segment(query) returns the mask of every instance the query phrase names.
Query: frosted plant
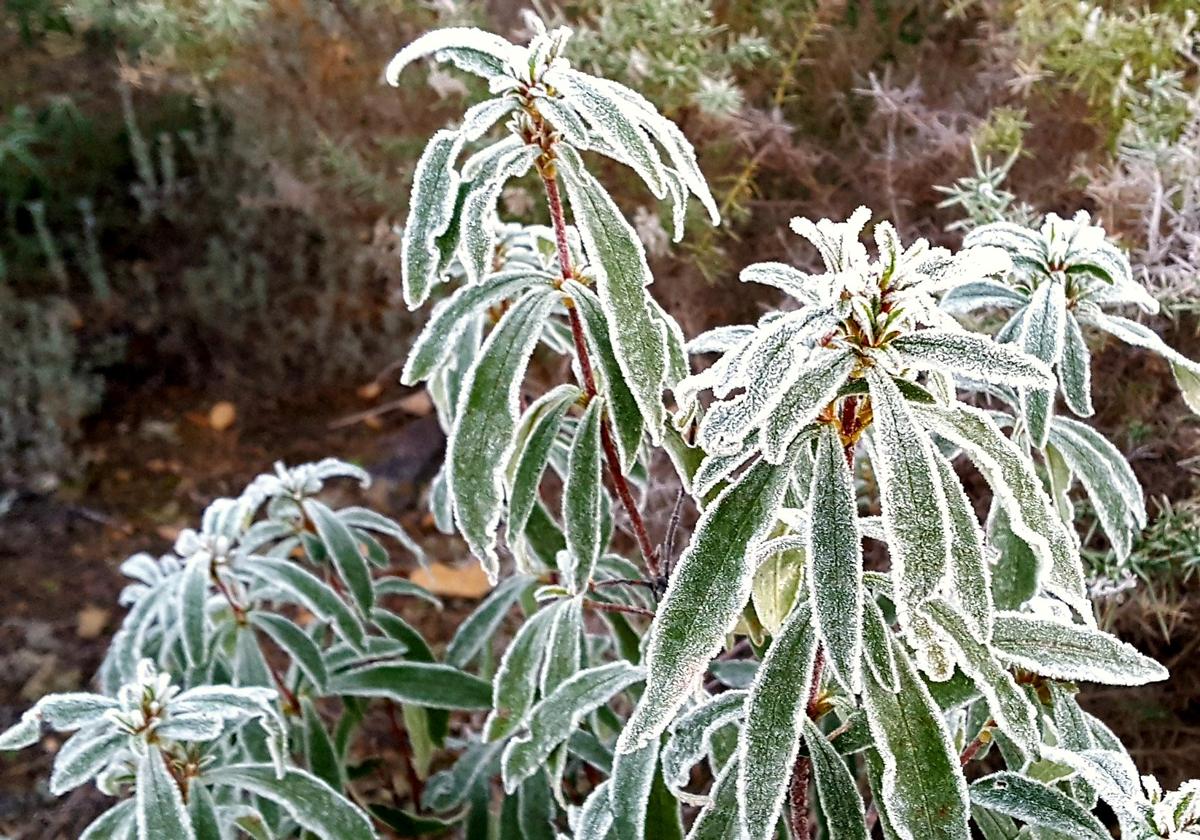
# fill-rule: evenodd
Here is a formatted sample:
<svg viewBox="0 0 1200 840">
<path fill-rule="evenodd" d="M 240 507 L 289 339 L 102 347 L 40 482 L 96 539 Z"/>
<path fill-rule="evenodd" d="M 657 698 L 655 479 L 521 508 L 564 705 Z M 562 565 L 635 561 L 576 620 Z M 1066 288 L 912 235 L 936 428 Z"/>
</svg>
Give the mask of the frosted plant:
<svg viewBox="0 0 1200 840">
<path fill-rule="evenodd" d="M 1043 234 L 995 225 L 954 252 L 919 241 L 903 247 L 889 222 L 875 224 L 873 253 L 861 240 L 870 212 L 860 208 L 846 222 L 794 220 L 792 228 L 818 249 L 826 271 L 812 276 L 775 262 L 748 266 L 740 277 L 785 291 L 797 304 L 750 325 L 725 325 L 686 342 L 678 325 L 652 298 L 644 245 L 584 161 L 585 152 L 628 164 L 672 210 L 678 238 L 689 194 L 712 206 L 687 139 L 635 91 L 571 69 L 564 52 L 569 32 L 537 26 L 525 47 L 473 29 L 435 31 L 400 51 L 388 74 L 425 55 L 485 77 L 492 98 L 470 108 L 460 127 L 435 133 L 418 164 L 401 253 L 408 305 L 439 297 L 406 360 L 402 380 L 426 385 L 449 439 L 446 462 L 429 495 L 437 525 L 460 534 L 496 584 L 438 654 L 391 606 L 396 598 L 437 599 L 394 571 L 386 542 L 420 554 L 401 526 L 362 507 L 331 508 L 320 496 L 329 480 L 370 478 L 343 461 L 275 468 L 236 498 L 218 499 L 163 559 L 139 554 L 125 563 L 127 614 L 100 672 L 102 695 L 49 696 L 0 737 L 0 749 L 33 744 L 42 726 L 84 729 L 59 752 L 57 776 L 91 779 L 120 800 L 85 837 L 374 837 L 377 828 L 487 836 L 606 838 L 768 838 L 866 840 L 878 824 L 888 840 L 1112 836 L 1094 812 L 1102 802 L 1126 838 L 1187 837 L 1196 822 L 1194 782 L 1167 796 L 1139 775 L 1120 741 L 1075 701 L 1079 681 L 1132 687 L 1167 677 L 1165 669 L 1096 625 L 1084 582 L 1069 490 L 1081 484 L 1111 541 L 1125 550 L 1146 521 L 1140 488 L 1120 454 L 1080 420 L 1030 409 L 1066 372 L 1046 298 L 1074 318 L 1104 302 L 1141 301 L 1118 252 L 1087 224 L 1050 218 Z M 402 732 L 398 772 L 407 784 L 382 802 L 361 786 L 353 735 L 377 708 Z M 542 182 L 552 225 L 528 228 L 502 224 L 496 208 L 506 182 L 533 168 Z M 1038 311 L 996 341 L 958 324 L 944 304 L 972 296 Z M 682 490 L 658 540 L 642 510 L 663 478 L 650 456 L 657 446 L 670 458 Z M 962 454 L 990 484 L 992 508 L 984 523 L 953 463 Z M 886 546 L 887 571 L 864 571 L 864 539 Z M 686 505 L 699 515 L 685 547 L 676 552 L 676 529 Z M 493 643 L 516 611 L 521 617 L 502 652 Z M 694 373 L 688 354 L 717 353 L 712 366 Z M 991 411 L 959 398 L 960 392 L 995 396 Z M 988 754 L 996 772 L 982 777 L 974 761 Z"/>
</svg>

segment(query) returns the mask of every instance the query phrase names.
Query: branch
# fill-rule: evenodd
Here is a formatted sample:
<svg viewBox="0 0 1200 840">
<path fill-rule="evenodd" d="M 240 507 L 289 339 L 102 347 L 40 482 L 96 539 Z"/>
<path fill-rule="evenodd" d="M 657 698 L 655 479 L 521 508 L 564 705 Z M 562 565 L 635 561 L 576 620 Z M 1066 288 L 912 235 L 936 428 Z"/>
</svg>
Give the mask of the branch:
<svg viewBox="0 0 1200 840">
<path fill-rule="evenodd" d="M 808 840 L 811 836 L 811 826 L 809 818 L 808 791 L 811 773 L 811 762 L 808 756 L 798 755 L 794 764 L 789 789 L 789 802 L 791 814 L 790 827 L 793 840 Z M 812 680 L 809 689 L 806 711 L 808 717 L 815 720 L 819 712 L 819 692 L 824 666 L 824 648 L 818 645 L 814 663 Z"/>
</svg>

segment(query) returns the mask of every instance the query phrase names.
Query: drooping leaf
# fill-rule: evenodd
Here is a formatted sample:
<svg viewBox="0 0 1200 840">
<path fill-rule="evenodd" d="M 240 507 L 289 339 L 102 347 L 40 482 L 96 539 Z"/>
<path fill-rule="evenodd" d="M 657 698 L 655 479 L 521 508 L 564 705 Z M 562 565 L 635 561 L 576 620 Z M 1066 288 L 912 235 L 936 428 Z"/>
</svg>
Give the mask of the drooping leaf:
<svg viewBox="0 0 1200 840">
<path fill-rule="evenodd" d="M 563 519 L 567 544 L 567 566 L 563 570 L 563 581 L 573 594 L 585 592 L 604 547 L 601 542 L 601 498 L 603 494 L 602 478 L 601 429 L 604 407 L 603 398 L 596 397 L 591 400 L 579 421 L 571 447 L 563 493 Z"/>
<path fill-rule="evenodd" d="M 671 789 L 678 791 L 686 786 L 692 767 L 709 752 L 713 733 L 727 724 L 741 719 L 744 713 L 746 692 L 738 690 L 732 690 L 715 695 L 678 718 L 671 726 L 671 736 L 663 750 L 661 757 L 664 780 Z"/>
<path fill-rule="evenodd" d="M 392 86 L 399 85 L 399 75 L 407 65 L 422 57 L 433 56 L 440 60 L 449 60 L 461 69 L 490 79 L 511 72 L 510 68 L 518 68 L 524 63 L 527 50 L 512 44 L 499 36 L 479 29 L 466 27 L 447 27 L 429 32 L 410 43 L 392 58 L 385 71 L 385 77 Z"/>
<path fill-rule="evenodd" d="M 1014 665 L 1054 679 L 1087 681 L 1113 685 L 1139 685 L 1168 678 L 1167 670 L 1126 643 L 1109 634 L 1087 626 L 1066 623 L 1015 612 L 997 613 L 992 642 L 1000 658 Z"/>
<path fill-rule="evenodd" d="M 353 534 L 331 509 L 315 499 L 305 499 L 303 503 L 304 511 L 315 526 L 318 534 L 341 578 L 346 584 L 361 614 L 368 614 L 374 603 L 374 592 L 369 568 Z"/>
<path fill-rule="evenodd" d="M 509 501 L 509 512 L 507 524 L 507 538 L 511 543 L 523 534 L 537 500 L 540 483 L 563 419 L 568 409 L 579 397 L 582 392 L 574 385 L 562 384 L 541 396 L 527 408 L 519 423 L 516 434 L 516 445 L 506 472 Z"/>
<path fill-rule="evenodd" d="M 435 281 L 440 261 L 437 239 L 450 225 L 458 193 L 459 177 L 453 165 L 466 139 L 460 131 L 438 130 L 431 139 L 418 161 L 413 176 L 409 216 L 403 230 L 401 246 L 401 264 L 404 299 L 410 310 L 418 307 L 426 300 Z"/>
<path fill-rule="evenodd" d="M 741 837 L 738 780 L 740 774 L 738 758 L 734 757 L 728 761 L 718 776 L 709 795 L 709 802 L 702 808 L 685 840 L 737 840 Z"/>
<path fill-rule="evenodd" d="M 825 406 L 831 402 L 856 364 L 856 358 L 850 350 L 816 351 L 804 365 L 796 380 L 766 419 L 763 427 L 761 444 L 764 458 L 772 462 L 781 462 L 792 443 Z"/>
<path fill-rule="evenodd" d="M 280 589 L 289 600 L 294 600 L 322 620 L 331 622 L 339 634 L 348 642 L 357 647 L 362 647 L 365 631 L 359 619 L 345 603 L 329 586 L 301 567 L 285 560 L 263 557 L 253 557 L 246 565 L 247 570 L 264 581 Z"/>
<path fill-rule="evenodd" d="M 952 466 L 944 458 L 935 457 L 938 473 L 947 502 L 951 528 L 950 553 L 950 580 L 955 598 L 976 635 L 983 640 L 990 638 L 993 608 L 991 593 L 991 578 L 983 533 L 967 495 Z"/>
<path fill-rule="evenodd" d="M 1059 363 L 1059 376 L 1061 392 L 1068 407 L 1078 416 L 1087 417 L 1094 413 L 1091 394 L 1091 382 L 1090 353 L 1084 340 L 1078 320 L 1073 313 L 1068 312 L 1066 316 L 1063 351 Z"/>
<path fill-rule="evenodd" d="M 804 739 L 811 760 L 814 779 L 818 797 L 828 830 L 829 840 L 865 840 L 869 837 L 865 822 L 865 809 L 854 778 L 845 762 L 812 720 L 805 717 L 804 722 Z"/>
<path fill-rule="evenodd" d="M 83 728 L 65 742 L 56 754 L 50 780 L 50 790 L 53 795 L 59 796 L 89 781 L 102 771 L 114 754 L 128 742 L 128 736 L 122 731 L 116 730 L 108 720 L 102 720 Z"/>
<path fill-rule="evenodd" d="M 491 742 L 499 739 L 521 725 L 535 698 L 538 686 L 538 677 L 553 617 L 558 605 L 552 605 L 541 610 L 524 622 L 506 649 L 493 680 L 493 708 L 484 727 L 485 738 Z"/>
<path fill-rule="evenodd" d="M 320 837 L 335 837 L 341 840 L 373 840 L 377 836 L 368 817 L 347 799 L 324 782 L 301 768 L 288 767 L 281 778 L 270 765 L 254 764 L 236 764 L 214 768 L 205 775 L 210 784 L 229 786 L 267 799 L 281 806 L 296 823 Z M 178 836 L 166 834 L 150 836 Z"/>
<path fill-rule="evenodd" d="M 610 807 L 613 813 L 613 830 L 616 840 L 641 840 L 646 834 L 646 817 L 652 788 L 658 765 L 659 740 L 652 740 L 636 751 L 627 753 L 617 753 L 614 759 L 609 788 Z"/>
<path fill-rule="evenodd" d="M 457 668 L 465 668 L 475 657 L 483 647 L 489 643 L 512 606 L 532 582 L 530 577 L 523 575 L 515 575 L 502 581 L 459 626 L 446 650 L 445 663 Z"/>
<path fill-rule="evenodd" d="M 1164 357 L 1170 364 L 1182 397 L 1193 413 L 1200 414 L 1200 364 L 1183 356 L 1164 342 L 1151 328 L 1128 319 L 1091 310 L 1081 314 L 1081 320 L 1107 332 L 1128 344 L 1150 350 Z"/>
<path fill-rule="evenodd" d="M 1002 771 L 977 780 L 970 786 L 970 795 L 973 803 L 1016 819 L 1034 827 L 1048 829 L 1075 838 L 1090 840 L 1109 840 L 1110 834 L 1095 816 L 1078 803 L 1056 788 L 1012 772 Z"/>
<path fill-rule="evenodd" d="M 249 616 L 252 623 L 270 637 L 288 656 L 318 691 L 324 691 L 328 676 L 320 649 L 306 632 L 290 620 L 282 616 L 262 611 L 254 611 Z"/>
</svg>

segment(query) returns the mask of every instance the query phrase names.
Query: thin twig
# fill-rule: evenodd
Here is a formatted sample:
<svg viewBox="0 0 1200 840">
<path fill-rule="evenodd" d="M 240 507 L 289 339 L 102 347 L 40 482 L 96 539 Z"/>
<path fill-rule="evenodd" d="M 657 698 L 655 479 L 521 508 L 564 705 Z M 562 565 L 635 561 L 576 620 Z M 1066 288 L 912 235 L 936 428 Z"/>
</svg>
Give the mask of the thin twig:
<svg viewBox="0 0 1200 840">
<path fill-rule="evenodd" d="M 653 611 L 638 607 L 599 601 L 588 599 L 583 599 L 583 605 L 600 612 L 606 612 L 628 614 L 652 618 L 656 617 Z"/>
</svg>

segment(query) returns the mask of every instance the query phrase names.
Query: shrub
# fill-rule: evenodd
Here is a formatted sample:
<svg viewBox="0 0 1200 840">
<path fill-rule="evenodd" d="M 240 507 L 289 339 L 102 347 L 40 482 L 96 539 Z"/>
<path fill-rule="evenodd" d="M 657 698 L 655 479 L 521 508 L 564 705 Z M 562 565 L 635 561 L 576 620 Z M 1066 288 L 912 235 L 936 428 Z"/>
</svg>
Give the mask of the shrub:
<svg viewBox="0 0 1200 840">
<path fill-rule="evenodd" d="M 333 509 L 315 497 L 329 478 L 366 476 L 337 460 L 277 471 L 206 510 L 200 531 L 181 534 L 174 556 L 130 559 L 129 612 L 101 672 L 101 694 L 47 696 L 0 738 L 2 749 L 35 743 L 43 725 L 79 732 L 60 749 L 51 786 L 59 792 L 98 776 L 103 790 L 124 797 L 88 833 L 216 838 L 232 832 L 372 837 L 352 746 L 374 700 L 400 706 L 411 752 L 404 761 L 418 783 L 442 747 L 458 757 L 424 784 L 422 817 L 373 801 L 370 815 L 404 833 L 459 825 L 467 836 L 487 836 L 489 823 L 523 837 L 682 837 L 778 837 L 808 837 L 818 824 L 830 838 L 944 838 L 1040 836 L 1111 836 L 1094 811 L 1102 801 L 1126 837 L 1187 837 L 1200 823 L 1196 782 L 1168 795 L 1139 773 L 1115 735 L 1076 703 L 1077 682 L 1138 685 L 1167 677 L 1164 668 L 1095 626 L 1067 490 L 1078 480 L 1118 553 L 1146 522 L 1141 491 L 1120 453 L 1087 426 L 1056 411 L 1056 390 L 1072 413 L 1092 413 L 1083 325 L 1167 355 L 1190 406 L 1196 407 L 1197 367 L 1143 326 L 1103 311 L 1103 306 L 1148 302 L 1122 255 L 1086 217 L 1049 217 L 1038 231 L 1003 221 L 975 229 L 957 253 L 920 240 L 905 247 L 889 222 L 874 225 L 875 256 L 860 240 L 871 213 L 862 207 L 844 221 L 793 219 L 792 228 L 818 250 L 825 272 L 811 275 L 777 262 L 747 266 L 740 279 L 782 290 L 795 302 L 748 325 L 724 325 L 688 341 L 652 297 L 644 247 L 584 158 L 592 153 L 628 165 L 671 210 L 680 237 L 690 196 L 719 218 L 684 134 L 630 88 L 572 69 L 564 54 L 569 31 L 538 28 L 525 48 L 479 30 L 443 29 L 412 42 L 388 66 L 389 79 L 425 55 L 483 77 L 492 96 L 432 138 L 418 162 L 401 253 L 405 301 L 420 308 L 449 276 L 464 282 L 436 305 L 408 358 L 402 379 L 427 384 L 450 435 L 445 465 L 430 494 L 437 522 L 458 531 L 497 587 L 457 631 L 439 664 L 422 636 L 386 604 L 393 597 L 429 597 L 391 569 L 381 537 L 418 551 L 399 526 L 360 507 Z M 500 224 L 495 207 L 504 182 L 533 170 L 544 186 L 552 227 L 526 230 Z M 660 541 L 637 499 L 662 479 L 650 457 L 664 450 L 684 491 Z M 950 314 L 987 307 L 1016 310 L 995 340 L 962 327 Z M 532 392 L 531 363 L 567 356 L 574 380 Z M 523 621 L 493 670 L 492 639 L 516 604 Z M 689 542 L 676 557 L 675 535 L 685 497 L 700 513 Z M 988 483 L 991 497 L 970 492 L 952 461 L 962 454 Z M 864 538 L 887 547 L 887 571 L 865 569 Z M 267 639 L 290 657 L 286 673 L 260 644 Z M 693 374 L 688 355 L 718 354 L 713 365 Z M 490 806 L 495 775 L 508 795 L 498 813 Z M 981 526 L 975 503 L 992 507 Z"/>
</svg>

